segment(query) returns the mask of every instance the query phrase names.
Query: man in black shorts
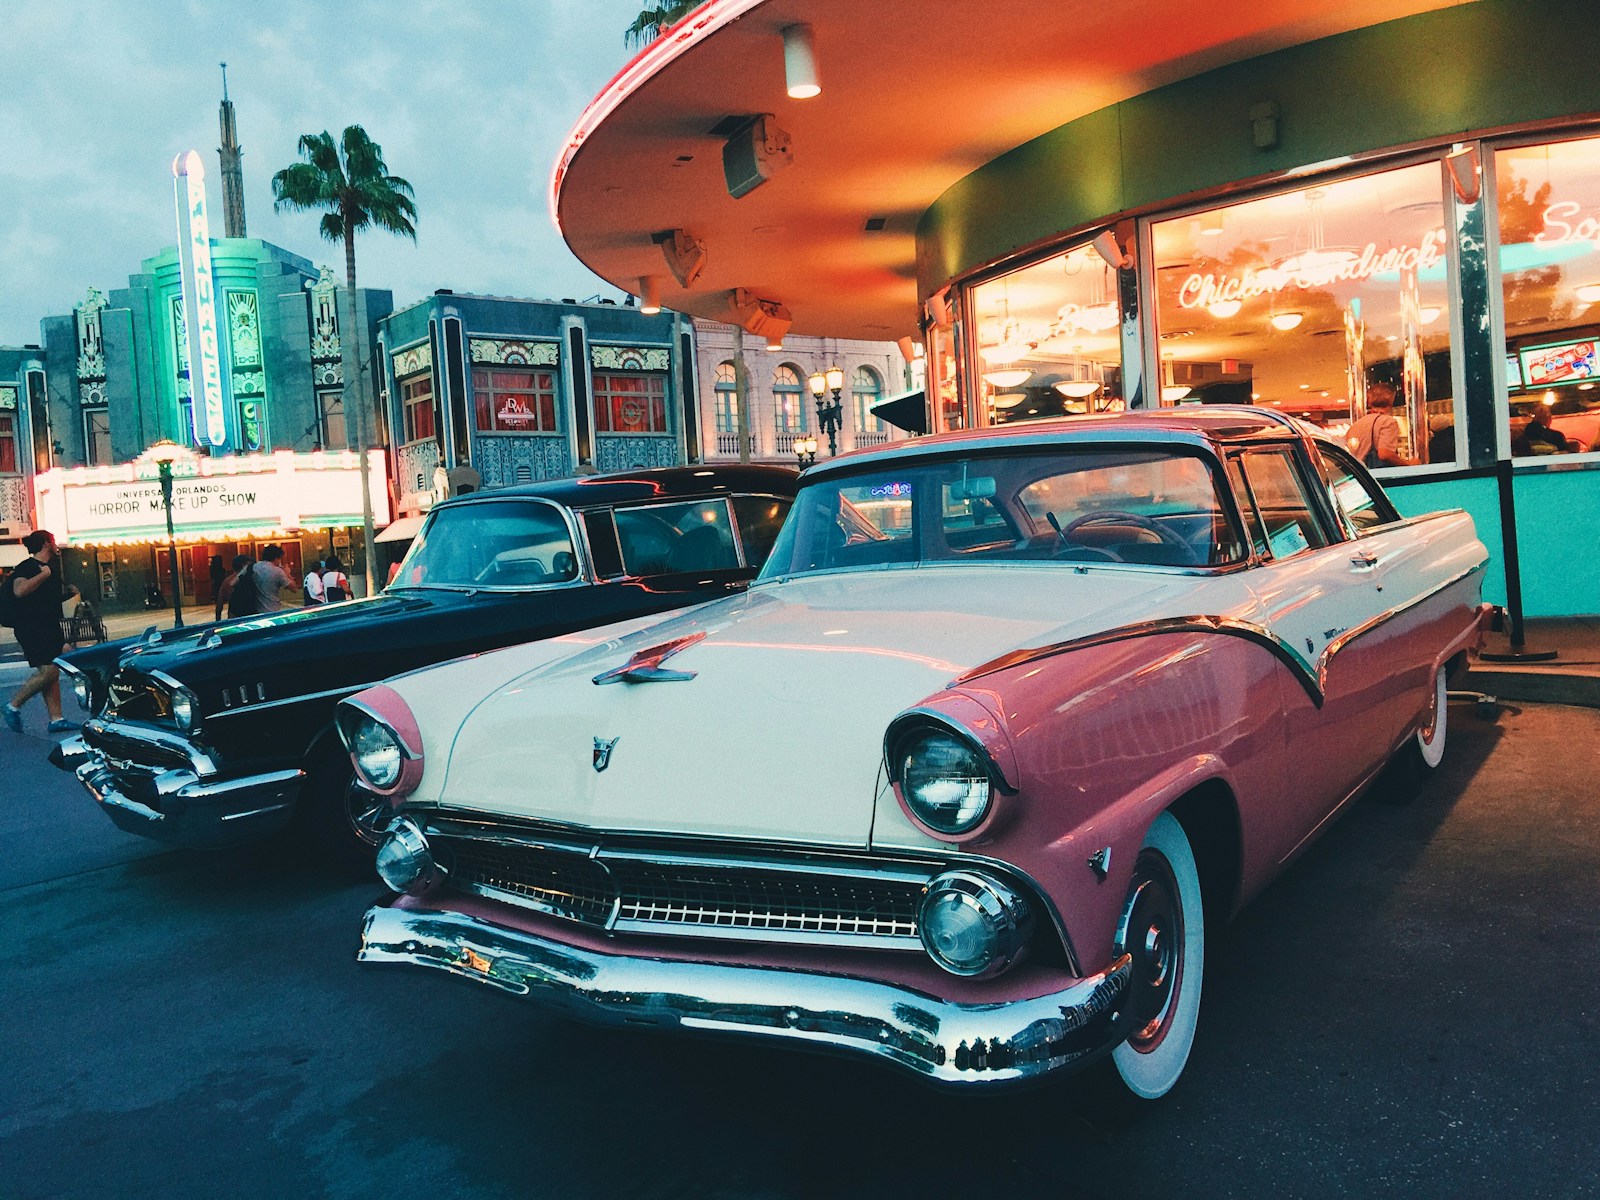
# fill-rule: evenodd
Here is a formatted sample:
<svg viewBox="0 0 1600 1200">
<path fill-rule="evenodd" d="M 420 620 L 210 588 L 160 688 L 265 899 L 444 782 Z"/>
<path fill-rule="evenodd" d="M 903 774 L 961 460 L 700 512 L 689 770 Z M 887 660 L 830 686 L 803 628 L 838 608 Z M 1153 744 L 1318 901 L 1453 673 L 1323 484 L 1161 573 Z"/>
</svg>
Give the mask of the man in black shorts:
<svg viewBox="0 0 1600 1200">
<path fill-rule="evenodd" d="M 41 529 L 26 536 L 22 542 L 30 556 L 17 565 L 7 582 L 13 589 L 16 600 L 15 635 L 29 665 L 36 669 L 14 694 L 9 704 L 0 707 L 0 716 L 13 732 L 22 732 L 20 706 L 33 696 L 42 693 L 49 716 L 48 732 L 73 731 L 78 725 L 63 718 L 59 674 L 53 660 L 65 648 L 61 625 L 61 607 L 64 601 L 78 594 L 76 587 L 62 583 L 61 564 L 53 535 Z"/>
</svg>

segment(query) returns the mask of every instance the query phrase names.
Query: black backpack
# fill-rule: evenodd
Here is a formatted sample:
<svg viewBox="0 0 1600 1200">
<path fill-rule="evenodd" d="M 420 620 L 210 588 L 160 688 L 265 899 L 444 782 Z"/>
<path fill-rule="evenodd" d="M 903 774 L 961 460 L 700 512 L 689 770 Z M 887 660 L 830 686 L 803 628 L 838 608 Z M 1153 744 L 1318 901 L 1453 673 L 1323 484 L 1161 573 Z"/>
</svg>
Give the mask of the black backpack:
<svg viewBox="0 0 1600 1200">
<path fill-rule="evenodd" d="M 260 610 L 260 597 L 253 571 L 253 562 L 237 576 L 228 604 L 228 613 L 230 617 L 239 617 L 257 614 Z"/>
<path fill-rule="evenodd" d="M 0 626 L 11 628 L 15 626 L 20 607 L 18 599 L 13 589 L 17 577 L 14 571 L 0 581 Z"/>
</svg>

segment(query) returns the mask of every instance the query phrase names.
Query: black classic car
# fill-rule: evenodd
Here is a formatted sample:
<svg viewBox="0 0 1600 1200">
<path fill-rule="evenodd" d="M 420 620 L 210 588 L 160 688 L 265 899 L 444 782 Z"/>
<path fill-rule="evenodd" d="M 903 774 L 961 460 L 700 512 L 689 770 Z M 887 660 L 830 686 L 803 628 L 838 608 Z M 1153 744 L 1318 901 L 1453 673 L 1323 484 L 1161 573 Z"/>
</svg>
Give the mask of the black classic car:
<svg viewBox="0 0 1600 1200">
<path fill-rule="evenodd" d="M 57 661 L 92 718 L 52 753 L 52 761 L 75 774 L 119 827 L 177 845 L 214 846 L 253 840 L 298 823 L 306 838 L 346 866 L 369 868 L 387 805 L 354 783 L 351 764 L 332 725 L 337 701 L 390 676 L 451 659 L 681 608 L 745 588 L 763 564 L 796 492 L 796 471 L 781 467 L 736 465 L 642 470 L 479 492 L 435 507 L 387 587 L 375 597 L 144 635 L 68 654 Z"/>
</svg>

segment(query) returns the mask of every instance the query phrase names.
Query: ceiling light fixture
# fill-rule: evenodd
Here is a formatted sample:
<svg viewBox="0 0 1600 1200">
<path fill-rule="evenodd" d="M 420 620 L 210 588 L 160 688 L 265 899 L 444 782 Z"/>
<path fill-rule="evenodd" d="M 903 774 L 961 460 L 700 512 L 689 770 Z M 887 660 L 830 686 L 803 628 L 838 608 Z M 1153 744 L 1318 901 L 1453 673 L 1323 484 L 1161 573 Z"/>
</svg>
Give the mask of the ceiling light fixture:
<svg viewBox="0 0 1600 1200">
<path fill-rule="evenodd" d="M 1591 283 L 1575 287 L 1575 294 L 1579 300 L 1589 304 L 1600 302 L 1600 283 Z"/>
<path fill-rule="evenodd" d="M 1192 390 L 1189 386 L 1179 385 L 1162 387 L 1161 392 L 1162 402 L 1171 403 L 1189 396 Z"/>
<path fill-rule="evenodd" d="M 812 27 L 806 23 L 786 26 L 782 31 L 787 95 L 793 99 L 807 99 L 819 95 L 821 90 L 816 61 Z"/>
<path fill-rule="evenodd" d="M 1242 301 L 1235 299 L 1215 302 L 1207 306 L 1208 311 L 1215 317 L 1222 319 L 1230 318 L 1238 313 L 1242 308 Z"/>
<path fill-rule="evenodd" d="M 1004 389 L 1016 387 L 1024 382 L 1033 374 L 1029 368 L 1011 368 L 987 372 L 983 376 L 984 380 L 995 388 Z"/>
<path fill-rule="evenodd" d="M 1270 319 L 1271 323 L 1274 328 L 1281 331 L 1289 331 L 1301 324 L 1303 320 L 1303 314 L 1299 312 L 1285 312 L 1274 314 Z"/>
<path fill-rule="evenodd" d="M 1420 322 L 1424 325 L 1429 325 L 1435 322 L 1442 314 L 1442 308 L 1438 306 L 1425 306 L 1419 309 L 1419 316 Z"/>
<path fill-rule="evenodd" d="M 641 303 L 640 312 L 647 315 L 657 314 L 661 311 L 660 292 L 660 279 L 656 276 L 643 276 L 639 279 Z"/>
<path fill-rule="evenodd" d="M 1097 391 L 1102 385 L 1097 381 L 1091 380 L 1067 380 L 1055 383 L 1053 387 L 1058 393 L 1071 398 L 1085 398 Z"/>
</svg>

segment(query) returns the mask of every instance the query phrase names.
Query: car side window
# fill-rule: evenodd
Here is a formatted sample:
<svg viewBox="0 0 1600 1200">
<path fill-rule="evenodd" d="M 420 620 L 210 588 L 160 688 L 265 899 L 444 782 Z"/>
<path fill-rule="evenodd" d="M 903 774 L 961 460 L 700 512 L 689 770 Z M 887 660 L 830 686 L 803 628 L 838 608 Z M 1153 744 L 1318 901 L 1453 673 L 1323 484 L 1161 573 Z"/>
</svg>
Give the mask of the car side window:
<svg viewBox="0 0 1600 1200">
<path fill-rule="evenodd" d="M 734 496 L 731 500 L 747 567 L 758 569 L 765 563 L 792 503 L 784 498 L 761 496 Z"/>
<path fill-rule="evenodd" d="M 728 505 L 724 499 L 614 509 L 615 524 L 626 572 L 634 576 L 739 569 Z"/>
<path fill-rule="evenodd" d="M 1267 540 L 1258 509 L 1246 482 L 1237 457 L 1229 457 L 1227 461 L 1227 474 L 1250 541 L 1255 553 L 1264 557 L 1268 552 Z"/>
<path fill-rule="evenodd" d="M 1383 495 L 1372 488 L 1356 474 L 1353 459 L 1336 448 L 1318 445 L 1313 455 L 1331 506 L 1351 535 L 1358 537 L 1400 518 Z"/>
<path fill-rule="evenodd" d="M 1286 558 L 1305 550 L 1328 545 L 1328 537 L 1312 508 L 1290 450 L 1282 448 L 1246 451 L 1240 458 L 1240 464 L 1263 524 L 1266 549 L 1275 558 Z"/>
</svg>

